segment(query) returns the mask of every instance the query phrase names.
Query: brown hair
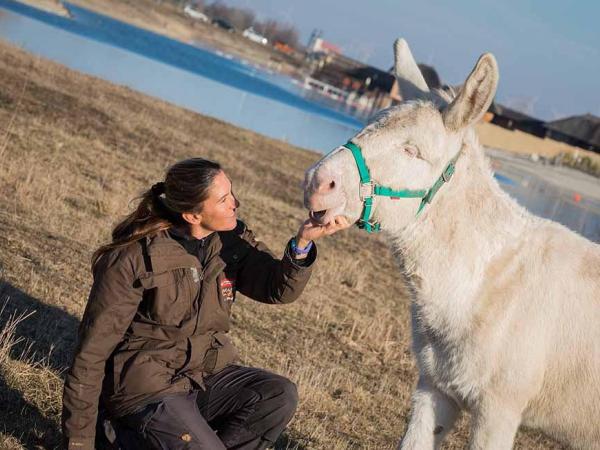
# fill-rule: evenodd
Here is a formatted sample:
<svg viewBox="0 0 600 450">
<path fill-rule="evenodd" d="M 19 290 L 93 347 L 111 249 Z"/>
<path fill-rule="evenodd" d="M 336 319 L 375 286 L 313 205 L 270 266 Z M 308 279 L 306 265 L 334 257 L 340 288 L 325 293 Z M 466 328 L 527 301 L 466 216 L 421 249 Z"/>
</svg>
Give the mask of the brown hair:
<svg viewBox="0 0 600 450">
<path fill-rule="evenodd" d="M 169 168 L 166 174 L 164 182 L 158 182 L 140 196 L 140 200 L 136 209 L 115 226 L 112 232 L 112 242 L 101 246 L 94 253 L 92 257 L 92 269 L 101 257 L 110 250 L 125 247 L 140 239 L 168 229 L 174 225 L 181 226 L 187 224 L 180 214 L 187 212 L 200 212 L 202 203 L 208 196 L 208 190 L 212 183 L 214 178 L 222 169 L 218 163 L 201 158 L 192 158 L 178 162 Z"/>
</svg>

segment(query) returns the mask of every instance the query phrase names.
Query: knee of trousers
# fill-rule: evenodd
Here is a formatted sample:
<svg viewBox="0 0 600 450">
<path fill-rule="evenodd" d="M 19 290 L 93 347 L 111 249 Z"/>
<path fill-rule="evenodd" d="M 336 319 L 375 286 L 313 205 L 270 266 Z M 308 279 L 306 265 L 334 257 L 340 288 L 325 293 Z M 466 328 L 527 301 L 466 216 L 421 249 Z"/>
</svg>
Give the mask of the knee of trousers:
<svg viewBox="0 0 600 450">
<path fill-rule="evenodd" d="M 296 384 L 290 380 L 286 378 L 282 377 L 281 385 L 282 392 L 282 396 L 284 400 L 284 405 L 282 413 L 289 413 L 291 419 L 297 408 L 299 400 L 298 390 Z"/>
<path fill-rule="evenodd" d="M 287 423 L 291 419 L 295 412 L 298 404 L 299 397 L 296 385 L 290 380 L 281 376 L 275 376 L 265 382 L 258 391 L 262 399 L 261 402 L 263 405 L 261 409 L 266 410 L 277 410 L 277 416 Z"/>
<path fill-rule="evenodd" d="M 296 385 L 291 381 L 283 377 L 278 376 L 265 381 L 257 391 L 261 397 L 261 401 L 256 404 L 254 412 L 248 421 L 247 425 L 249 430 L 270 442 L 275 442 L 280 433 L 282 432 L 293 417 L 298 404 L 298 393 Z"/>
</svg>

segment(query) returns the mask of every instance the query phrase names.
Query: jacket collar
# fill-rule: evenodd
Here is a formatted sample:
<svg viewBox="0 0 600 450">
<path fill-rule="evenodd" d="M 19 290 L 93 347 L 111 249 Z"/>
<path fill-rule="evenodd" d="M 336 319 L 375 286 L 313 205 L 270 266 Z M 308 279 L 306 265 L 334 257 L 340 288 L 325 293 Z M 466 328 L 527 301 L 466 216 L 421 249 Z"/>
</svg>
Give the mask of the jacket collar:
<svg viewBox="0 0 600 450">
<path fill-rule="evenodd" d="M 161 272 L 178 268 L 189 267 L 196 267 L 201 270 L 206 271 L 214 264 L 220 261 L 219 254 L 222 247 L 221 239 L 218 233 L 214 233 L 206 238 L 205 249 L 205 267 L 202 267 L 196 257 L 188 253 L 183 246 L 170 236 L 168 231 L 160 231 L 155 236 L 147 237 L 145 243 L 148 255 L 151 261 L 152 272 Z"/>
</svg>

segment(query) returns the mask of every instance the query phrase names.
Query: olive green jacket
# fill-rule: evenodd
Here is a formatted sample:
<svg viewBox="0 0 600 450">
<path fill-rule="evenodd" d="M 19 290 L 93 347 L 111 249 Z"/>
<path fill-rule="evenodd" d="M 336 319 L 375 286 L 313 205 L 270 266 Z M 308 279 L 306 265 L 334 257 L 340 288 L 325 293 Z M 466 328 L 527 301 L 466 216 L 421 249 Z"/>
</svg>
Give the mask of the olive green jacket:
<svg viewBox="0 0 600 450">
<path fill-rule="evenodd" d="M 79 340 L 72 365 L 67 375 L 63 395 L 63 432 L 68 448 L 93 449 L 100 395 L 108 412 L 116 417 L 131 413 L 142 406 L 167 394 L 185 391 L 203 386 L 203 376 L 219 370 L 236 360 L 237 354 L 228 337 L 231 309 L 237 291 L 255 300 L 271 304 L 292 302 L 300 295 L 310 276 L 312 264 L 316 258 L 316 246 L 301 264 L 291 257 L 289 244 L 282 259 L 276 259 L 264 244 L 258 242 L 241 221 L 235 231 L 215 233 L 206 239 L 204 265 L 166 232 L 140 240 L 129 246 L 104 254 L 95 266 L 93 284 L 79 330 Z"/>
</svg>

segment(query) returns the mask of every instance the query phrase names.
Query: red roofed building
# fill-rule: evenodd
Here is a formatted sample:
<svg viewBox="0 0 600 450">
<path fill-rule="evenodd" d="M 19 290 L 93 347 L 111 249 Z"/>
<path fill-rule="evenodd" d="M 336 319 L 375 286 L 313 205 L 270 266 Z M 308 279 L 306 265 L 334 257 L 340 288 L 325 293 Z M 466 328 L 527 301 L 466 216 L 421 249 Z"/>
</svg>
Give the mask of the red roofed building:
<svg viewBox="0 0 600 450">
<path fill-rule="evenodd" d="M 319 37 L 317 37 L 312 40 L 311 45 L 309 51 L 316 53 L 337 54 L 341 54 L 341 48 L 334 44 L 324 40 Z"/>
</svg>

